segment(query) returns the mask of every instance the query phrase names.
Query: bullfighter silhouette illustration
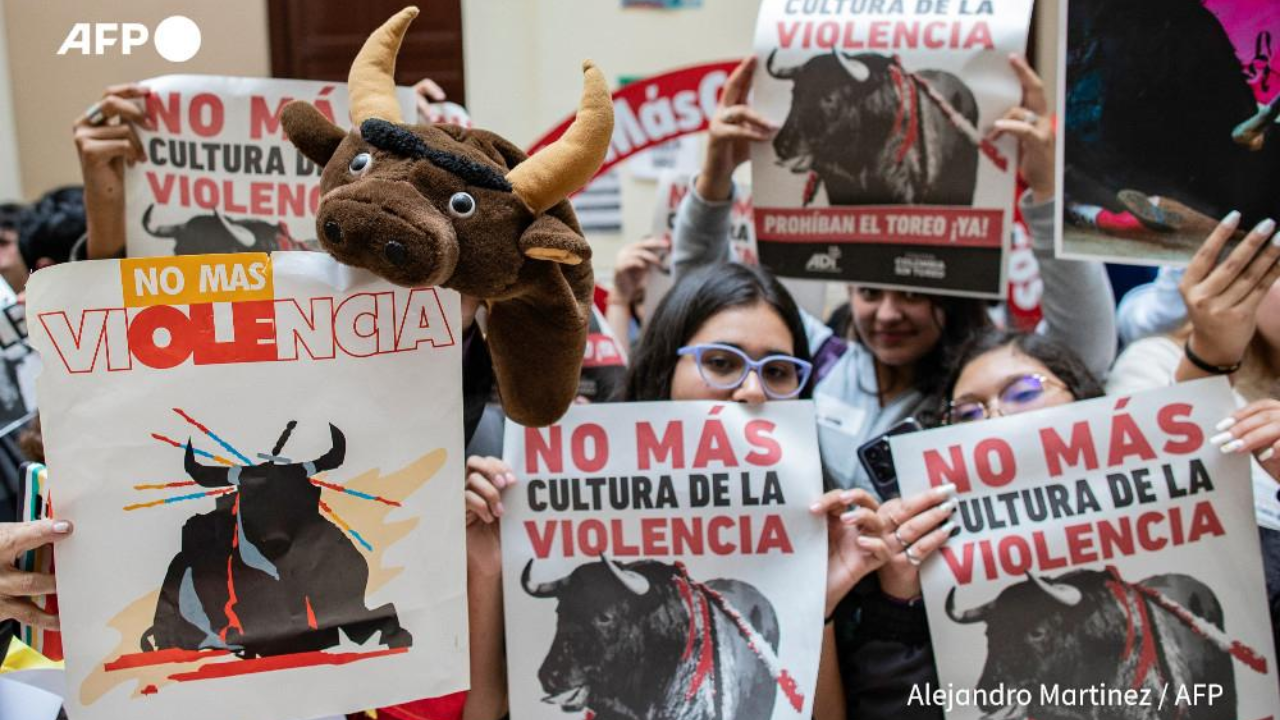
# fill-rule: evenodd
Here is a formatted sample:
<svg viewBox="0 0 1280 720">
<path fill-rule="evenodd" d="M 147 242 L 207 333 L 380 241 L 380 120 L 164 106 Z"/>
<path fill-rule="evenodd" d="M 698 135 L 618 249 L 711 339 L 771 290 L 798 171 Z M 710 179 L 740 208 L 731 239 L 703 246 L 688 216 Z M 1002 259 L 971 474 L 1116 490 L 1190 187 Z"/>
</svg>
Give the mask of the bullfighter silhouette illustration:
<svg viewBox="0 0 1280 720">
<path fill-rule="evenodd" d="M 185 472 L 199 487 L 227 491 L 217 496 L 215 509 L 189 517 L 182 528 L 181 547 L 170 563 L 156 607 L 153 624 L 139 639 L 142 650 L 224 650 L 246 658 L 320 651 L 340 644 L 340 631 L 354 643 L 364 644 L 378 631 L 379 641 L 390 649 L 412 646 L 412 635 L 401 626 L 393 603 L 370 609 L 364 603 L 369 571 L 367 562 L 348 536 L 322 514 L 321 489 L 312 476 L 341 467 L 346 453 L 346 436 L 331 423 L 331 449 L 312 461 L 296 462 L 280 455 L 297 421 L 290 421 L 269 455 L 261 454 L 262 463 L 216 467 L 200 463 L 189 439 L 185 446 Z"/>
</svg>

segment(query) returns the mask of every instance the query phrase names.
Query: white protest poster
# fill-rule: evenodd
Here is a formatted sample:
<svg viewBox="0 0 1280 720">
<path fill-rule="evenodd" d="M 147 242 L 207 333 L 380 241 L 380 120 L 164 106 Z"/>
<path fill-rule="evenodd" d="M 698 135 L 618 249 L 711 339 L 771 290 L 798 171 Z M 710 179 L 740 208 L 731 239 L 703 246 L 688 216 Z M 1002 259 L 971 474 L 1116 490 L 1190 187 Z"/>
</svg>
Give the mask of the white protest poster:
<svg viewBox="0 0 1280 720">
<path fill-rule="evenodd" d="M 1213 378 L 1126 397 L 1106 397 L 1036 412 L 891 438 L 893 454 L 905 495 L 954 482 L 959 504 L 953 517 L 962 530 L 923 564 L 922 580 L 940 686 L 917 685 L 910 702 L 941 708 L 949 720 L 988 718 L 1275 718 L 1279 705 L 1276 664 L 1249 479 L 1249 457 L 1222 453 L 1208 441 L 1215 425 L 1236 409 L 1226 379 Z"/>
<path fill-rule="evenodd" d="M 468 686 L 463 495 L 460 296 L 439 288 L 402 288 L 316 252 L 211 255 L 73 263 L 39 270 L 28 287 L 31 341 L 46 362 L 38 382 L 50 481 L 56 487 L 57 517 L 73 521 L 76 532 L 57 547 L 58 596 L 67 674 L 67 706 L 75 720 L 301 720 L 453 693 Z"/>
<path fill-rule="evenodd" d="M 737 184 L 730 216 L 730 236 L 731 254 L 735 261 L 754 266 L 760 265 L 753 219 L 752 193 L 750 184 Z M 664 171 L 659 174 L 657 184 L 657 200 L 653 214 L 652 234 L 656 237 L 672 237 L 677 213 L 683 199 L 691 190 L 691 184 L 694 174 L 674 171 Z M 792 295 L 798 306 L 818 317 L 825 317 L 826 284 L 822 281 L 785 278 L 780 280 Z M 667 265 L 660 267 L 651 267 L 645 290 L 644 318 L 652 317 L 652 312 L 674 282 L 668 257 Z"/>
<path fill-rule="evenodd" d="M 292 100 L 308 101 L 343 129 L 350 129 L 346 83 L 193 75 L 167 75 L 140 82 L 151 91 L 143 105 L 152 128 L 137 128 L 148 160 L 125 169 L 127 251 L 130 257 L 310 249 L 317 249 L 315 220 L 322 169 L 302 155 L 285 136 L 280 120 L 281 109 Z M 431 117 L 417 120 L 470 126 L 466 111 L 453 103 L 431 104 Z M 396 89 L 403 116 L 413 123 L 417 113 L 413 89 L 400 87 Z"/>
<path fill-rule="evenodd" d="M 994 122 L 1020 101 L 1021 89 L 1007 56 L 1024 51 L 1033 0 L 763 0 L 755 34 L 754 107 L 780 129 L 772 142 L 752 144 L 755 216 L 761 263 L 786 276 L 830 279 L 940 293 L 998 298 L 1004 294 L 1004 256 L 1014 205 L 1017 146 L 1012 137 L 990 140 Z"/>
<path fill-rule="evenodd" d="M 508 423 L 504 451 L 520 482 L 505 494 L 501 530 L 510 706 L 514 720 L 575 716 L 761 720 L 810 717 L 820 651 L 826 568 L 826 524 L 807 509 L 823 492 L 811 402 L 772 402 L 753 408 L 730 402 L 664 402 L 574 406 L 557 425 L 537 430 Z"/>
</svg>

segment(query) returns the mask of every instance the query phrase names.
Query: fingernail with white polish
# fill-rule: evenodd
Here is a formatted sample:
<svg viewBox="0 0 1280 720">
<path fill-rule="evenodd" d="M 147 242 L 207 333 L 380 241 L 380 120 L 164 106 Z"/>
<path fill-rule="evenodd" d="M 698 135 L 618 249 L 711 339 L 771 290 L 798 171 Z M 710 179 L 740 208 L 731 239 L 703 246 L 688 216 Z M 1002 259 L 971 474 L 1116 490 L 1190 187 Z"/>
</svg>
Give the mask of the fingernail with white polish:
<svg viewBox="0 0 1280 720">
<path fill-rule="evenodd" d="M 1241 216 L 1240 212 L 1233 210 L 1223 218 L 1222 223 L 1226 225 L 1234 226 L 1239 223 Z"/>
<path fill-rule="evenodd" d="M 1269 448 L 1257 456 L 1258 462 L 1266 462 L 1270 460 L 1274 457 L 1275 453 L 1274 448 Z"/>
<path fill-rule="evenodd" d="M 854 510 L 845 513 L 840 516 L 842 523 L 850 524 L 856 521 L 858 517 L 858 511 Z"/>
<path fill-rule="evenodd" d="M 821 507 L 820 503 L 815 503 L 810 506 L 810 511 L 816 513 L 820 511 Z"/>
<path fill-rule="evenodd" d="M 507 480 L 508 485 L 513 485 L 517 483 L 517 476 L 511 473 L 507 473 L 505 476 Z"/>
<path fill-rule="evenodd" d="M 1213 436 L 1209 440 L 1210 443 L 1214 445 L 1220 445 L 1234 439 L 1234 436 L 1229 432 L 1222 432 Z"/>
<path fill-rule="evenodd" d="M 496 513 L 494 513 L 498 516 L 502 516 L 505 512 L 504 505 L 500 502 L 498 502 L 495 507 Z"/>
<path fill-rule="evenodd" d="M 55 533 L 64 534 L 70 532 L 71 526 L 69 522 L 65 521 L 57 521 L 53 523 L 52 529 Z"/>
<path fill-rule="evenodd" d="M 1220 451 L 1225 454 L 1237 452 L 1244 447 L 1245 442 L 1241 439 L 1238 439 L 1221 446 Z"/>
<path fill-rule="evenodd" d="M 952 498 L 941 504 L 937 507 L 947 513 L 951 513 L 956 507 L 959 501 L 953 497 Z"/>
<path fill-rule="evenodd" d="M 939 528 L 939 529 L 945 532 L 948 537 L 954 536 L 957 532 L 959 528 L 958 527 L 953 520 L 950 520 Z"/>
<path fill-rule="evenodd" d="M 854 502 L 855 496 L 855 492 L 851 490 L 843 493 L 840 497 L 841 501 L 847 504 Z"/>
<path fill-rule="evenodd" d="M 1261 222 L 1254 228 L 1253 232 L 1258 234 L 1267 235 L 1271 234 L 1276 229 L 1276 224 L 1274 220 L 1270 219 L 1266 219 Z"/>
<path fill-rule="evenodd" d="M 939 497 L 951 497 L 955 495 L 956 491 L 956 485 L 952 483 L 947 483 L 933 488 L 934 494 Z"/>
<path fill-rule="evenodd" d="M 1238 421 L 1233 417 L 1228 417 L 1220 422 L 1214 427 L 1218 431 L 1223 431 L 1227 430 L 1235 425 Z"/>
</svg>

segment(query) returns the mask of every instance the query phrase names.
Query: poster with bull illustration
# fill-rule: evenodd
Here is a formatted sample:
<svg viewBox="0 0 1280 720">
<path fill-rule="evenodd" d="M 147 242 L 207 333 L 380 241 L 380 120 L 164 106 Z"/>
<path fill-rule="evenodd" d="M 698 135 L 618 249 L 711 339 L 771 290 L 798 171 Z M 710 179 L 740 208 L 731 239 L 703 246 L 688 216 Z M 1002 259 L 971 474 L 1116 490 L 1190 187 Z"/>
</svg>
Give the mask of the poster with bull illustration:
<svg viewBox="0 0 1280 720">
<path fill-rule="evenodd" d="M 56 550 L 69 714 L 77 720 L 301 720 L 453 693 L 468 686 L 464 555 L 460 299 L 452 290 L 397 287 L 319 252 L 208 255 L 78 263 L 41 270 L 28 285 L 30 340 L 45 361 L 38 383 L 49 472 L 60 516 L 75 523 L 75 535 Z"/>
<path fill-rule="evenodd" d="M 292 99 L 309 101 L 345 130 L 350 127 L 346 83 L 191 75 L 169 75 L 141 81 L 152 92 L 142 103 L 150 127 L 137 128 L 147 159 L 125 169 L 127 254 L 131 257 L 317 249 L 315 214 L 319 201 L 319 184 L 322 168 L 309 161 L 287 140 L 280 123 L 280 111 Z M 465 110 L 453 103 L 432 104 L 430 121 L 471 125 Z M 400 87 L 396 90 L 405 117 L 416 117 L 415 96 L 411 88 Z"/>
<path fill-rule="evenodd" d="M 821 640 L 826 564 L 826 524 L 807 510 L 822 491 L 811 402 L 776 402 L 752 409 L 735 403 L 664 402 L 576 406 L 556 425 L 538 430 L 508 423 L 503 451 L 520 480 L 504 497 L 506 514 L 501 521 L 508 670 L 512 719 L 623 718 L 777 720 L 810 718 Z"/>
<path fill-rule="evenodd" d="M 1242 214 L 1242 232 L 1268 218 L 1280 218 L 1280 130 L 1280 3 L 1268 0 L 1066 0 L 1060 3 L 1062 39 L 1059 60 L 1059 98 L 1065 98 L 1063 131 L 1059 139 L 1059 256 L 1146 265 L 1186 265 L 1219 220 L 1234 209 Z"/>
<path fill-rule="evenodd" d="M 1051 718 L 1058 720 L 1272 720 L 1280 711 L 1276 663 L 1246 454 L 1223 454 L 1210 440 L 1217 424 L 1236 410 L 1227 380 L 1213 378 L 1126 397 L 1106 397 L 1050 409 L 892 438 L 892 450 L 904 494 L 952 483 L 957 491 L 953 518 L 961 531 L 923 563 L 922 580 L 939 682 L 912 688 L 910 704 L 944 711 L 948 720 Z"/>
<path fill-rule="evenodd" d="M 1020 100 L 1021 89 L 1007 59 L 1011 52 L 1024 52 L 1033 0 L 763 0 L 754 39 L 758 60 L 752 105 L 779 129 L 772 142 L 752 144 L 752 165 L 760 262 L 782 275 L 837 280 L 936 293 L 999 298 L 1004 294 L 1004 259 L 1015 197 L 1017 146 L 1012 137 L 993 138 L 993 123 Z"/>
</svg>

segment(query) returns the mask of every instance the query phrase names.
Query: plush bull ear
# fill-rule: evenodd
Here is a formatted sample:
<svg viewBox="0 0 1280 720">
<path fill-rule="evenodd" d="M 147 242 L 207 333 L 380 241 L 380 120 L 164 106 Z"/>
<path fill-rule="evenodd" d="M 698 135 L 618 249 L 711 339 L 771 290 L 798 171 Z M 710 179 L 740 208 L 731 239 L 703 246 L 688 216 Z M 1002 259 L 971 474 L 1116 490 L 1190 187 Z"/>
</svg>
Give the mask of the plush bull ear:
<svg viewBox="0 0 1280 720">
<path fill-rule="evenodd" d="M 1071 585 L 1056 583 L 1034 575 L 1028 571 L 1027 578 L 1044 592 L 1060 603 L 1069 607 L 1073 607 L 1079 604 L 1083 597 L 1082 593 L 1079 588 Z"/>
<path fill-rule="evenodd" d="M 332 445 L 330 450 L 314 461 L 315 472 L 325 472 L 341 466 L 345 458 L 346 443 L 344 434 L 335 426 L 330 423 Z"/>
<path fill-rule="evenodd" d="M 325 166 L 347 134 L 343 130 L 329 121 L 320 111 L 310 104 L 302 101 L 292 101 L 286 105 L 281 114 L 281 121 L 290 141 L 310 160 L 319 166 Z"/>
<path fill-rule="evenodd" d="M 188 475 L 200 486 L 210 488 L 230 487 L 228 479 L 228 469 L 224 467 L 220 468 L 201 465 L 196 459 L 190 439 L 186 445 L 184 463 L 184 468 Z"/>
<path fill-rule="evenodd" d="M 961 624 L 970 624 L 984 622 L 993 605 L 994 601 L 988 603 L 982 606 L 964 611 L 960 613 L 956 613 L 955 602 L 956 587 L 952 587 L 948 593 L 945 604 L 945 609 L 948 616 L 952 621 Z"/>
<path fill-rule="evenodd" d="M 619 582 L 631 592 L 638 596 L 643 596 L 650 590 L 650 584 L 647 578 L 637 572 L 624 569 L 615 562 L 610 560 L 602 552 L 600 559 Z"/>
<path fill-rule="evenodd" d="M 853 79 L 858 82 L 865 82 L 870 76 L 870 68 L 863 62 L 857 59 L 856 56 L 845 54 L 833 49 L 833 53 L 842 66 Z"/>
<path fill-rule="evenodd" d="M 524 256 L 534 259 L 545 260 L 562 264 L 575 265 L 591 258 L 591 248 L 585 239 L 562 221 L 551 215 L 544 214 L 538 217 L 521 236 L 519 240 L 519 249 Z"/>
</svg>

